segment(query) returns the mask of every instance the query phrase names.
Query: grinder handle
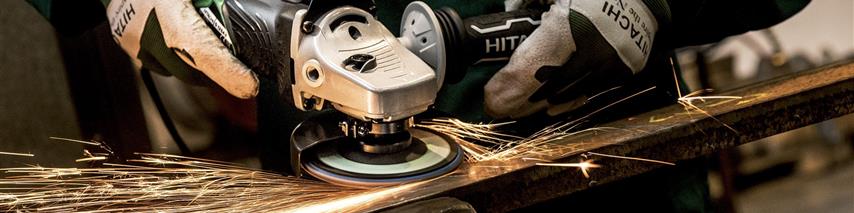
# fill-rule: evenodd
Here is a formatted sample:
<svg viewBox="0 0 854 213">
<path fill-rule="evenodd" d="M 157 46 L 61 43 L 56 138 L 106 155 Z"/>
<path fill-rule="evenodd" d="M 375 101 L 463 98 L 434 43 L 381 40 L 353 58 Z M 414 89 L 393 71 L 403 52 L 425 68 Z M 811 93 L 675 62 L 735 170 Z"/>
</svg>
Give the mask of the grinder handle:
<svg viewBox="0 0 854 213">
<path fill-rule="evenodd" d="M 443 29 L 447 50 L 447 58 L 448 62 L 445 82 L 454 83 L 462 79 L 467 68 L 472 65 L 484 62 L 497 61 L 507 61 L 521 42 L 539 26 L 542 13 L 542 10 L 528 9 L 488 14 L 461 19 L 456 11 L 446 6 L 435 11 L 437 17 Z"/>
<path fill-rule="evenodd" d="M 234 44 L 233 50 L 237 57 L 259 75 L 260 78 L 268 78 L 275 81 L 281 86 L 288 86 L 292 84 L 290 53 L 290 40 L 292 24 L 296 12 L 301 9 L 306 9 L 308 5 L 278 0 L 258 0 L 244 1 L 226 0 L 225 5 L 225 10 L 230 25 L 228 29 Z M 290 89 L 281 91 L 286 95 L 290 95 Z"/>
<path fill-rule="evenodd" d="M 306 120 L 312 113 L 301 111 L 294 107 L 291 86 L 293 82 L 293 65 L 290 54 L 290 40 L 292 24 L 297 11 L 308 8 L 308 5 L 289 0 L 225 0 L 223 4 L 198 8 L 200 13 L 214 33 L 222 39 L 223 43 L 231 49 L 233 54 L 257 74 L 260 85 L 259 93 L 256 98 L 257 107 L 258 137 L 265 151 L 261 152 L 260 156 L 263 162 L 264 169 L 300 175 L 298 154 L 290 154 L 295 152 L 289 133 L 293 131 L 300 121 Z M 221 12 L 213 16 L 203 14 L 210 12 Z M 227 30 L 221 30 L 220 26 L 224 26 Z M 209 18 L 221 17 L 220 20 Z"/>
</svg>

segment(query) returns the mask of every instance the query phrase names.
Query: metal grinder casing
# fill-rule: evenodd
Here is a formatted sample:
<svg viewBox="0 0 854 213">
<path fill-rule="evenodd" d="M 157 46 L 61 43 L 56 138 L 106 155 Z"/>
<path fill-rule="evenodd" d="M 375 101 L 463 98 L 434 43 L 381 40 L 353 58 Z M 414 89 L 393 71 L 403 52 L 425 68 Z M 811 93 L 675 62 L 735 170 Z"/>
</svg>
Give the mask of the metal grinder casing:
<svg viewBox="0 0 854 213">
<path fill-rule="evenodd" d="M 223 20 L 207 20 L 210 26 L 212 21 L 218 21 L 229 31 L 223 32 L 219 27 L 211 27 L 222 36 L 225 44 L 231 47 L 239 58 L 257 72 L 260 82 L 271 82 L 277 86 L 272 104 L 262 104 L 262 99 L 270 103 L 270 97 L 259 97 L 259 128 L 275 126 L 282 120 L 296 118 L 281 116 L 290 101 L 296 109 L 306 111 L 319 110 L 330 107 L 347 116 L 311 116 L 294 128 L 289 141 L 280 139 L 272 142 L 288 143 L 291 148 L 290 163 L 297 177 L 305 173 L 304 163 L 322 162 L 325 158 L 310 148 L 320 144 L 348 147 L 344 154 L 367 155 L 368 165 L 409 146 L 411 142 L 427 148 L 427 153 L 412 153 L 421 157 L 419 162 L 434 162 L 420 165 L 415 171 L 408 167 L 379 166 L 368 173 L 391 173 L 400 180 L 408 180 L 407 176 L 432 172 L 429 176 L 447 172 L 461 162 L 461 152 L 442 152 L 450 148 L 458 151 L 458 146 L 448 139 L 424 141 L 419 139 L 395 140 L 402 138 L 411 138 L 408 129 L 412 124 L 412 116 L 425 111 L 431 106 L 441 85 L 440 74 L 408 49 L 368 12 L 374 9 L 372 1 L 366 0 L 344 2 L 315 0 L 306 6 L 299 1 L 259 0 L 226 0 L 222 9 Z M 411 157 L 399 159 L 394 165 L 407 165 Z M 363 149 L 352 149 L 351 145 L 360 143 Z M 331 154 L 338 154 L 338 148 L 333 148 Z M 369 178 L 358 182 L 374 181 Z M 286 132 L 271 132 L 281 135 Z M 272 92 L 268 89 L 260 93 Z M 367 126 L 367 131 L 360 130 Z M 379 183 L 384 183 L 381 177 Z"/>
<path fill-rule="evenodd" d="M 292 91 L 295 105 L 302 110 L 320 109 L 328 100 L 335 109 L 352 117 L 366 121 L 390 122 L 405 119 L 427 110 L 432 105 L 441 84 L 434 70 L 406 48 L 380 23 L 368 12 L 354 7 L 346 6 L 329 11 L 314 23 L 316 27 L 309 34 L 302 30 L 293 30 L 291 36 L 291 55 L 293 59 L 294 75 Z M 370 56 L 368 64 L 359 66 L 347 66 L 348 59 L 359 55 Z M 293 29 L 302 29 L 306 11 L 299 11 L 295 16 Z"/>
<path fill-rule="evenodd" d="M 412 124 L 412 116 L 425 111 L 432 105 L 443 82 L 457 80 L 465 73 L 458 70 L 446 75 L 446 70 L 460 68 L 484 59 L 508 57 L 512 52 L 512 48 L 497 55 L 489 50 L 489 42 L 526 35 L 539 23 L 531 18 L 538 16 L 538 12 L 513 12 L 462 19 L 451 9 L 434 10 L 422 2 L 412 2 L 404 12 L 400 38 L 395 38 L 371 13 L 375 8 L 372 0 L 359 0 L 346 2 L 314 0 L 308 6 L 297 0 L 225 0 L 222 7 L 209 10 L 222 12 L 221 20 L 211 20 L 209 15 L 204 16 L 207 22 L 240 59 L 258 74 L 263 89 L 266 81 L 268 89 L 260 91 L 258 104 L 259 134 L 275 143 L 290 142 L 290 164 L 296 175 L 301 176 L 305 170 L 314 176 L 330 182 L 346 185 L 378 186 L 424 179 L 451 172 L 461 161 L 462 151 L 451 137 L 418 129 L 408 129 Z M 280 138 L 284 131 L 291 131 L 284 121 L 296 119 L 302 115 L 286 109 L 291 104 L 302 111 L 319 110 L 329 106 L 346 115 L 327 113 L 309 117 L 293 129 L 290 138 Z M 476 47 L 486 41 L 486 48 L 464 48 L 468 43 Z M 374 167 L 367 173 L 348 169 Z M 465 30 L 470 29 L 500 29 L 487 32 Z M 396 163 L 388 163 L 389 156 L 398 156 Z M 312 153 L 304 163 L 303 153 Z M 317 145 L 319 151 L 308 151 Z M 401 135 L 411 139 L 400 141 Z M 353 148 L 352 144 L 360 144 L 360 148 Z M 423 162 L 415 166 L 407 164 Z"/>
</svg>

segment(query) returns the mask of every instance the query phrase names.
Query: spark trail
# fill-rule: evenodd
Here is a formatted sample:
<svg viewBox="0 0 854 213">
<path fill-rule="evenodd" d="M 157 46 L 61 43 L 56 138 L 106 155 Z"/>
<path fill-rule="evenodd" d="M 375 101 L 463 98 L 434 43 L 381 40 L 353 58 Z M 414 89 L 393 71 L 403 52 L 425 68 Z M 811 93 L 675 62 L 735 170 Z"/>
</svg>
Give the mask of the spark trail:
<svg viewBox="0 0 854 213">
<path fill-rule="evenodd" d="M 93 168 L 55 168 L 36 166 L 0 169 L 4 177 L 0 179 L 0 210 L 31 212 L 154 212 L 286 212 L 295 211 L 299 212 L 356 211 L 370 206 L 370 201 L 380 199 L 404 188 L 358 190 L 336 186 L 325 183 L 248 168 L 235 164 L 210 160 L 164 154 L 137 153 L 137 159 L 128 160 L 124 163 L 101 163 Z M 87 150 L 84 155 L 90 156 L 77 161 L 95 162 L 107 157 L 102 153 L 91 153 Z M 87 141 L 83 144 L 101 147 L 101 143 Z"/>
<path fill-rule="evenodd" d="M 73 142 L 99 148 L 101 152 L 94 153 L 84 149 L 84 157 L 75 161 L 95 164 L 93 168 L 53 168 L 37 166 L 0 169 L 6 176 L 0 179 L 0 209 L 12 211 L 66 212 L 71 211 L 110 212 L 194 212 L 198 211 L 215 212 L 348 212 L 369 208 L 373 202 L 392 196 L 396 193 L 422 186 L 423 182 L 381 189 L 353 189 L 249 168 L 225 162 L 164 154 L 139 153 L 137 158 L 120 163 L 110 162 L 113 151 L 103 143 L 59 138 L 52 139 Z M 449 118 L 440 118 L 418 122 L 416 126 L 451 135 L 461 144 L 466 153 L 468 163 L 475 165 L 485 161 L 536 160 L 533 165 L 579 168 L 586 178 L 590 169 L 604 167 L 587 160 L 576 163 L 552 162 L 548 160 L 586 152 L 592 155 L 673 165 L 668 162 L 639 158 L 594 153 L 583 149 L 583 143 L 554 143 L 558 141 L 589 133 L 613 130 L 617 128 L 601 127 L 578 130 L 579 126 L 592 115 L 653 89 L 653 87 L 617 101 L 580 118 L 551 125 L 527 137 L 522 137 L 498 132 L 497 128 L 511 123 L 483 124 L 472 124 Z M 694 103 L 711 99 L 736 99 L 741 97 L 721 96 L 699 96 L 700 92 L 682 96 L 681 89 L 679 101 L 689 111 L 696 111 L 709 115 Z M 29 154 L 0 152 L 6 155 L 33 156 Z"/>
</svg>

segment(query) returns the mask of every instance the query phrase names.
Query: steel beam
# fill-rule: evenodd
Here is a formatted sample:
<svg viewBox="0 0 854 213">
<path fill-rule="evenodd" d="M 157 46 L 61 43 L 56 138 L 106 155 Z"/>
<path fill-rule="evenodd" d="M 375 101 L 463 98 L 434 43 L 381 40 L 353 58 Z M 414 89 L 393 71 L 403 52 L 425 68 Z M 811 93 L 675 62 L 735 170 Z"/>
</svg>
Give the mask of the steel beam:
<svg viewBox="0 0 854 213">
<path fill-rule="evenodd" d="M 691 159 L 801 127 L 842 116 L 854 112 L 854 63 L 849 62 L 792 74 L 718 95 L 742 96 L 742 99 L 709 101 L 696 105 L 714 117 L 695 111 L 688 113 L 684 106 L 678 104 L 603 125 L 622 130 L 603 132 L 566 139 L 558 143 L 580 143 L 580 148 L 598 153 L 654 159 L 674 162 Z M 479 210 L 487 212 L 512 210 L 566 195 L 598 185 L 634 176 L 662 166 L 643 162 L 605 158 L 597 160 L 597 164 L 607 165 L 603 168 L 590 171 L 591 178 L 584 178 L 576 168 L 549 167 L 537 166 L 532 161 L 484 162 L 464 166 L 456 173 L 427 183 L 392 198 L 375 202 L 374 210 L 386 209 L 430 198 L 446 196 L 455 197 L 470 203 Z M 579 162 L 586 151 L 576 151 L 553 160 L 564 162 Z"/>
</svg>

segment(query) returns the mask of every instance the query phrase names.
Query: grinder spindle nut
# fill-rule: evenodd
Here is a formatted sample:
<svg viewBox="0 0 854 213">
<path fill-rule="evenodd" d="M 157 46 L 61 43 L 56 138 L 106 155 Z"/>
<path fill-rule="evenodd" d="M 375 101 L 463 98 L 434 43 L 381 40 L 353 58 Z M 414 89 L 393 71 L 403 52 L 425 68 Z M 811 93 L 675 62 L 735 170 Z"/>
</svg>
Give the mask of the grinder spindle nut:
<svg viewBox="0 0 854 213">
<path fill-rule="evenodd" d="M 374 56 L 367 54 L 354 54 L 346 59 L 343 63 L 345 68 L 351 71 L 361 72 L 360 73 L 372 70 L 376 68 L 377 64 Z"/>
</svg>

